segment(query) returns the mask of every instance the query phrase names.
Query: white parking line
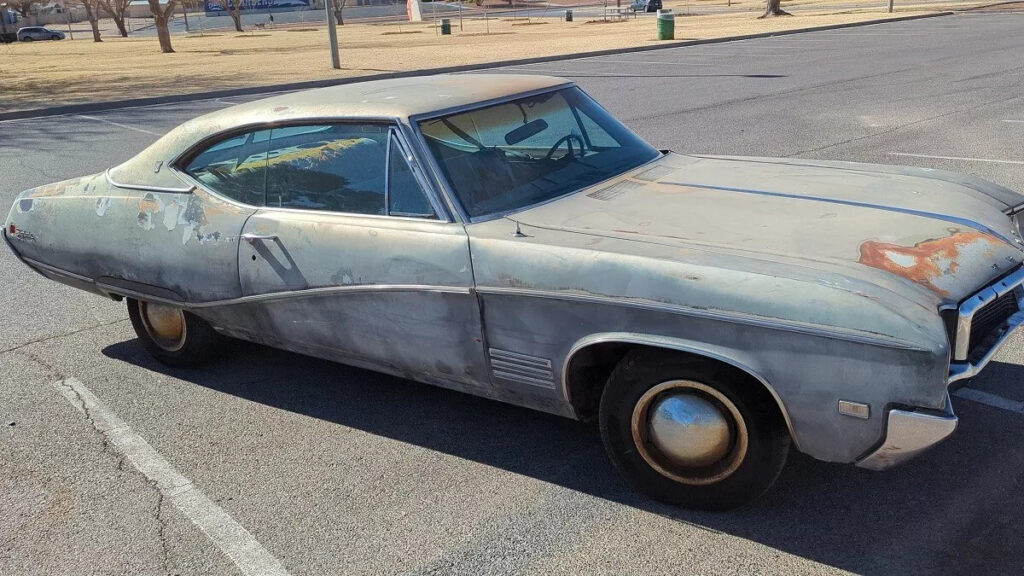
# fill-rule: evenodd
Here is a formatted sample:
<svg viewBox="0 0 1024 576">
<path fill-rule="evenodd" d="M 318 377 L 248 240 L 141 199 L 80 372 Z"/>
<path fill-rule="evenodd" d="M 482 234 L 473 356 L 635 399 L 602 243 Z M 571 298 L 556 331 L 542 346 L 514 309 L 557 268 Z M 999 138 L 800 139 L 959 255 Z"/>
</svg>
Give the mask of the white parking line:
<svg viewBox="0 0 1024 576">
<path fill-rule="evenodd" d="M 1017 401 L 979 390 L 965 387 L 955 391 L 952 395 L 962 398 L 990 406 L 1013 412 L 1024 414 L 1024 402 Z"/>
<path fill-rule="evenodd" d="M 1014 119 L 1004 119 L 1003 122 L 1012 123 L 1024 123 L 1024 120 Z"/>
<path fill-rule="evenodd" d="M 288 576 L 288 572 L 251 534 L 204 494 L 187 478 L 182 475 L 147 442 L 111 411 L 82 383 L 75 378 L 54 382 L 53 386 L 78 410 L 84 414 L 94 428 L 105 436 L 112 446 L 126 457 L 129 462 L 157 487 L 163 496 L 205 533 L 222 552 L 226 554 L 245 575 Z"/>
<path fill-rule="evenodd" d="M 156 136 L 161 136 L 164 134 L 127 125 L 96 117 L 84 115 L 76 115 L 76 117 L 95 121 L 102 122 L 122 128 Z"/>
<path fill-rule="evenodd" d="M 894 152 L 891 152 L 887 155 L 896 156 L 932 159 L 954 160 L 1003 164 L 1024 165 L 1024 161 L 981 158 L 957 157 L 947 156 L 931 155 Z"/>
</svg>

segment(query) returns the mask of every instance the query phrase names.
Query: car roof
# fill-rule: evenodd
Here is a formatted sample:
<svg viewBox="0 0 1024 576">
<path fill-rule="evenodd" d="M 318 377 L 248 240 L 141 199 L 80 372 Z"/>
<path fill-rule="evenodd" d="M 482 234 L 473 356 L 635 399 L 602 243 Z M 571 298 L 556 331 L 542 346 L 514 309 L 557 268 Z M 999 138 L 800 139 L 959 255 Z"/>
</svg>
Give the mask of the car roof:
<svg viewBox="0 0 1024 576">
<path fill-rule="evenodd" d="M 444 74 L 439 75 L 368 81 L 297 92 L 255 101 L 200 117 L 211 121 L 223 116 L 246 118 L 255 113 L 266 119 L 306 117 L 314 118 L 333 117 L 392 117 L 400 119 L 462 107 L 518 94 L 570 84 L 568 80 L 549 76 L 510 74 Z"/>
<path fill-rule="evenodd" d="M 322 120 L 339 120 L 369 118 L 393 118 L 404 121 L 411 117 L 430 114 L 497 100 L 521 94 L 573 85 L 568 80 L 548 75 L 488 74 L 447 74 L 361 82 L 285 94 L 234 106 L 198 117 L 175 128 L 130 160 L 112 169 L 110 175 L 115 182 L 139 186 L 182 187 L 182 183 L 166 170 L 153 171 L 157 163 L 167 164 L 197 143 L 220 133 L 247 126 Z"/>
</svg>

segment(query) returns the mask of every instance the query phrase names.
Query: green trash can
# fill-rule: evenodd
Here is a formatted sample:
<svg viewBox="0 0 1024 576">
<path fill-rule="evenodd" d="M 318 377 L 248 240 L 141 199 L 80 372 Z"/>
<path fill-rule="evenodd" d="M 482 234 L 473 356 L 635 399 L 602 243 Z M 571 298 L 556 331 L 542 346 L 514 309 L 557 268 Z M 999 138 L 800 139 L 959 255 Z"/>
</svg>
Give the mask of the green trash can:
<svg viewBox="0 0 1024 576">
<path fill-rule="evenodd" d="M 674 14 L 671 9 L 665 9 L 657 11 L 657 22 L 658 40 L 674 40 Z"/>
<path fill-rule="evenodd" d="M 566 9 L 568 10 L 565 10 L 564 18 L 565 22 L 573 22 L 573 14 L 572 10 Z"/>
<path fill-rule="evenodd" d="M 441 35 L 451 35 L 451 25 L 449 19 L 441 19 Z"/>
</svg>

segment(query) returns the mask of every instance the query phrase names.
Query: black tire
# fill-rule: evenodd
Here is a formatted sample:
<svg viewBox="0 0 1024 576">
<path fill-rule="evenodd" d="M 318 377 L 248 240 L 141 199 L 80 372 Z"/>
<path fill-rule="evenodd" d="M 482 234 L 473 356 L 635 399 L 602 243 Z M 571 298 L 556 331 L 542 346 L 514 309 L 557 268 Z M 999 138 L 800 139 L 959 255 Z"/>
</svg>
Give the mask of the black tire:
<svg viewBox="0 0 1024 576">
<path fill-rule="evenodd" d="M 21 39 L 24 42 L 30 42 L 34 40 L 32 37 L 29 37 L 27 36 Z"/>
<path fill-rule="evenodd" d="M 132 299 L 126 299 L 131 323 L 143 347 L 158 361 L 171 367 L 196 367 L 214 358 L 222 351 L 224 338 L 202 319 L 186 311 L 181 311 L 184 329 L 178 339 L 170 342 L 156 334 L 148 319 L 152 304 Z"/>
<path fill-rule="evenodd" d="M 790 436 L 773 398 L 761 385 L 732 367 L 689 355 L 643 349 L 627 353 L 614 370 L 602 394 L 599 411 L 600 432 L 607 453 L 613 465 L 629 482 L 653 499 L 688 508 L 719 511 L 732 509 L 748 504 L 768 491 L 783 469 L 790 446 Z M 729 422 L 729 442 L 726 455 L 711 465 L 681 469 L 676 462 L 663 455 L 648 441 L 641 441 L 643 448 L 634 439 L 634 413 L 642 399 L 648 408 L 664 397 L 654 393 L 657 387 L 698 384 L 701 389 L 682 389 L 688 394 L 699 395 L 709 393 L 701 400 L 720 409 L 723 422 Z M 641 424 L 637 430 L 649 430 L 646 408 L 636 418 Z M 742 417 L 742 423 L 734 423 L 733 414 Z M 737 440 L 739 436 L 745 436 L 745 442 Z"/>
<path fill-rule="evenodd" d="M 51 38 L 51 40 L 59 40 L 62 38 L 58 35 L 52 35 Z"/>
</svg>

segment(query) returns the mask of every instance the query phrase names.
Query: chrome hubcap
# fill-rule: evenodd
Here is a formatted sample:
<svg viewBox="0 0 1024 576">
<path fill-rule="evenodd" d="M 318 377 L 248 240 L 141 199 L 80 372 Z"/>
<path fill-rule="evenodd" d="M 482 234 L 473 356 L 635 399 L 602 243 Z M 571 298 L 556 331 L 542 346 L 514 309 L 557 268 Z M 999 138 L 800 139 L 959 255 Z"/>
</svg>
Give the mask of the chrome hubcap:
<svg viewBox="0 0 1024 576">
<path fill-rule="evenodd" d="M 153 303 L 139 302 L 139 310 L 143 323 L 148 334 L 158 346 L 168 351 L 177 351 L 184 345 L 186 334 L 186 327 L 184 315 L 182 310 L 174 307 Z"/>
<path fill-rule="evenodd" d="M 632 420 L 632 430 L 635 443 L 641 456 L 658 472 L 677 481 L 688 484 L 708 484 L 717 482 L 731 475 L 742 462 L 747 450 L 748 435 L 743 419 L 735 405 L 718 390 L 698 382 L 685 380 L 673 380 L 654 386 L 641 397 L 635 407 Z"/>
</svg>

